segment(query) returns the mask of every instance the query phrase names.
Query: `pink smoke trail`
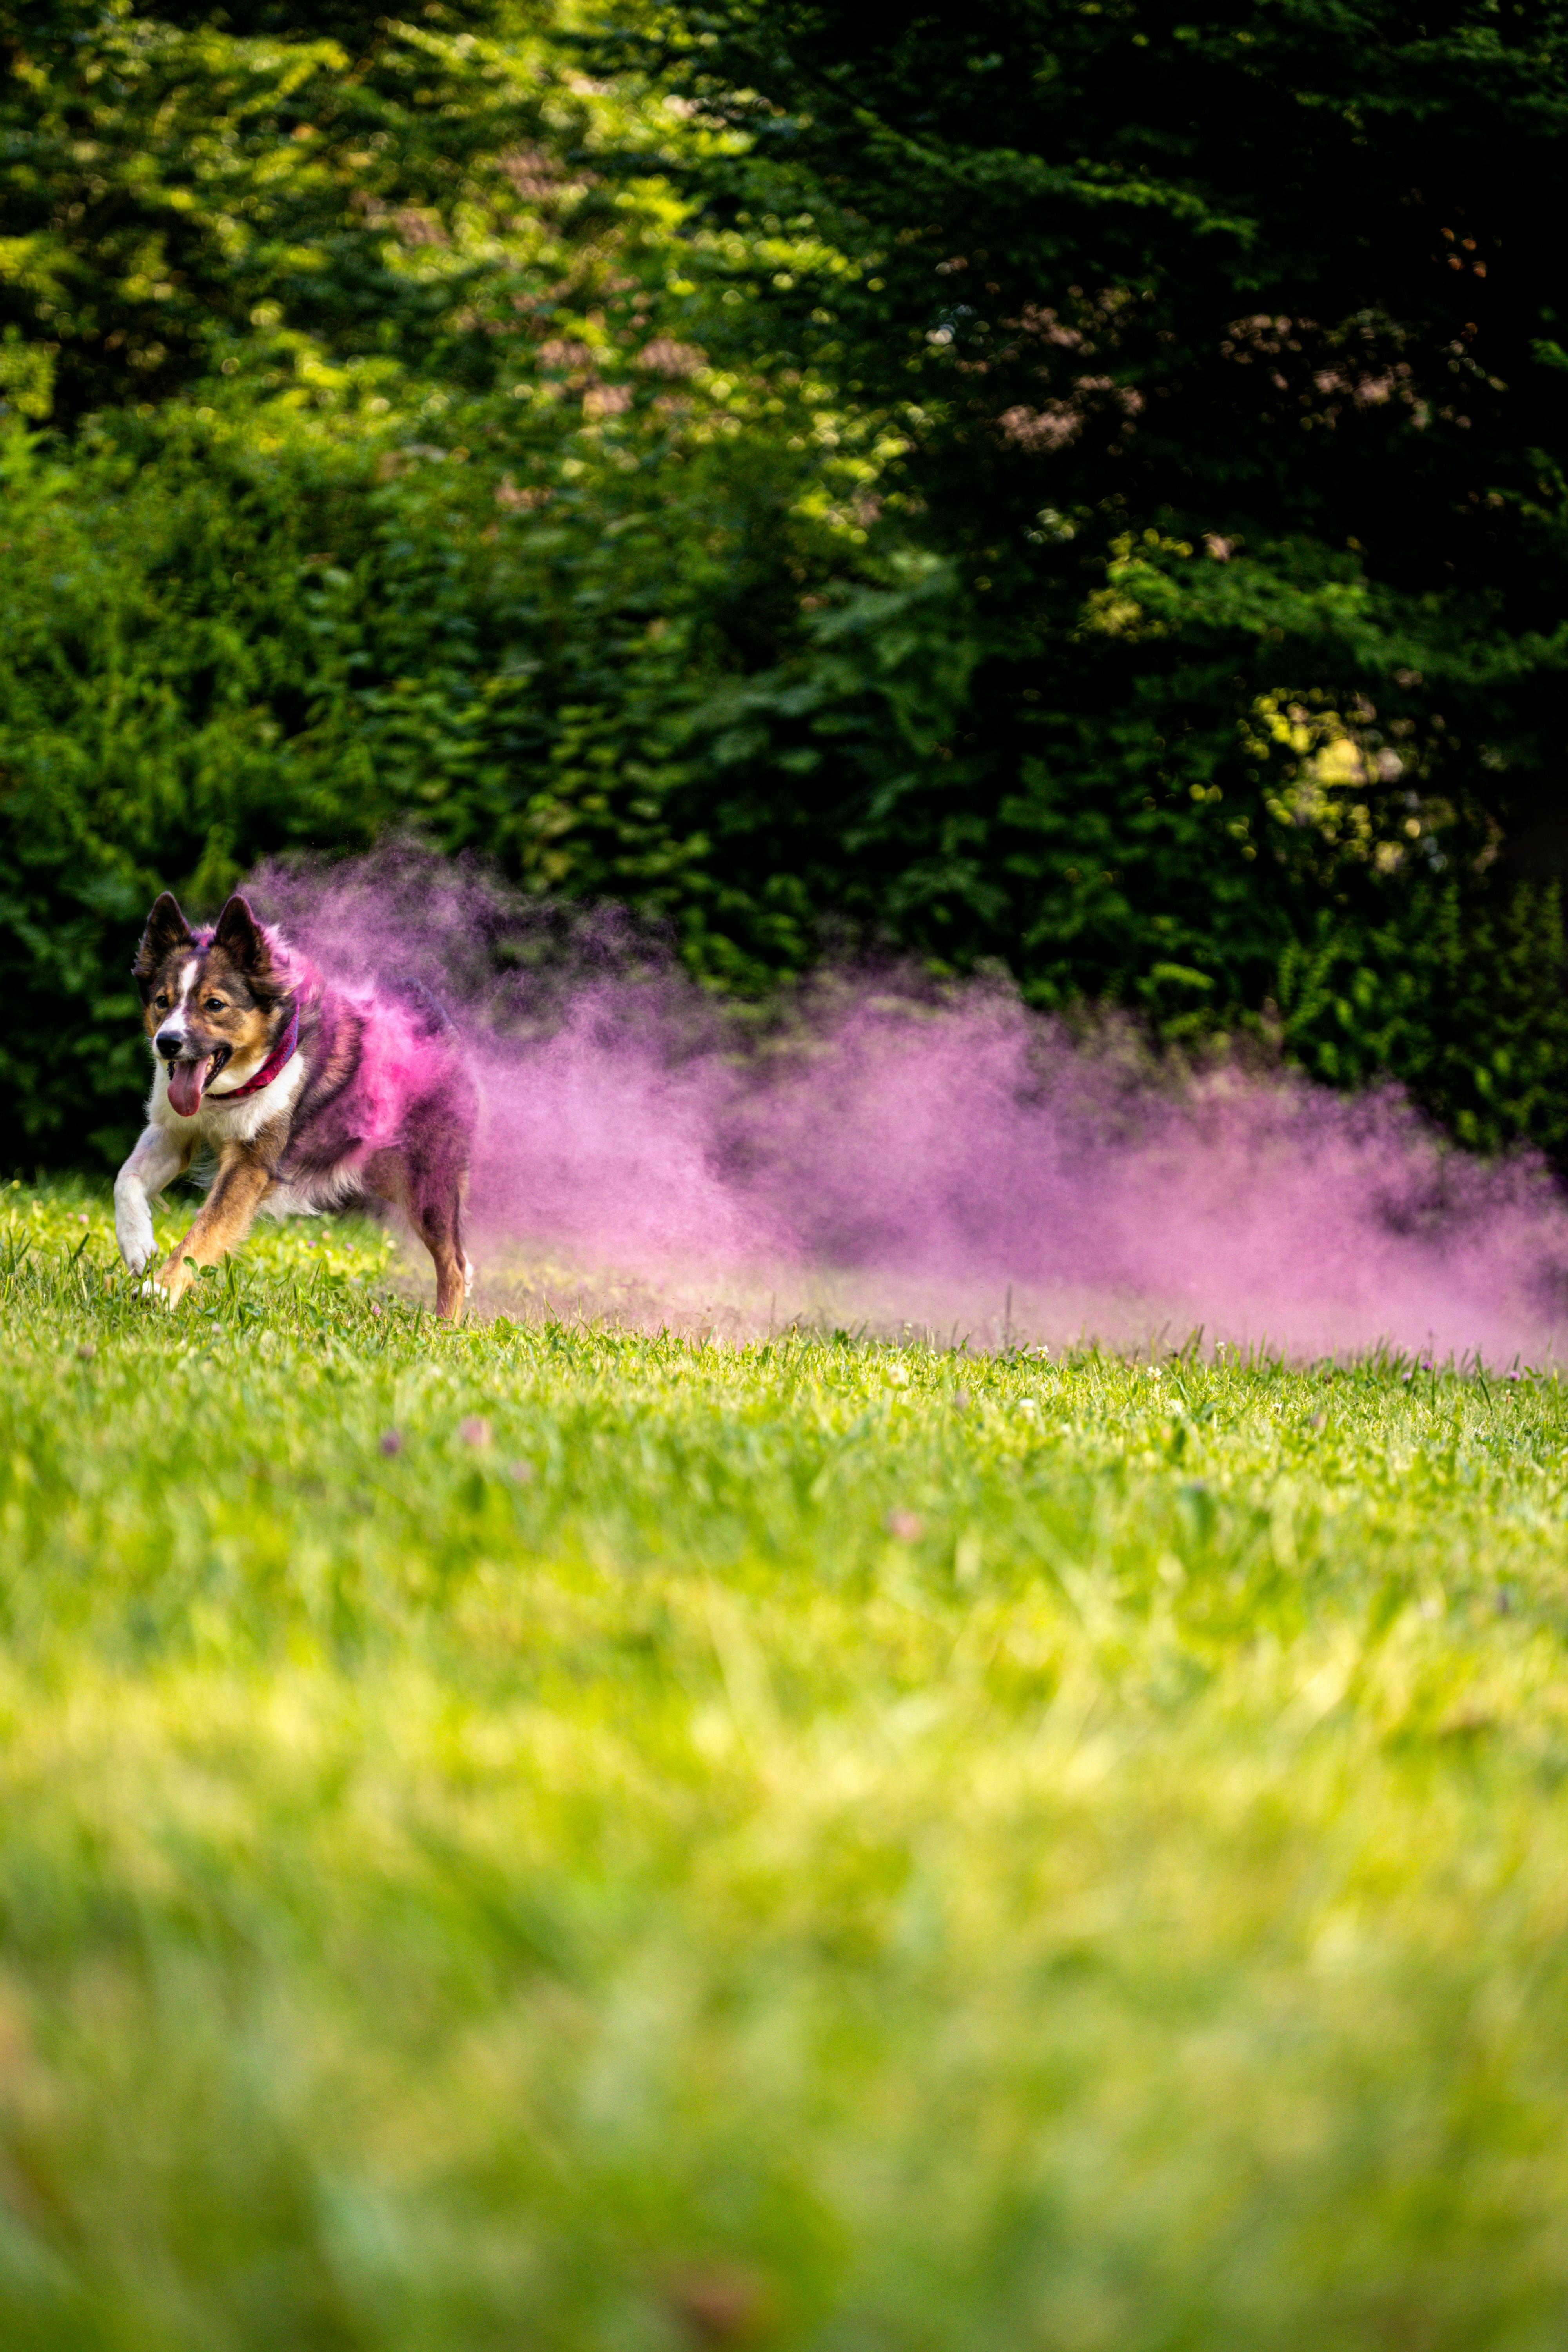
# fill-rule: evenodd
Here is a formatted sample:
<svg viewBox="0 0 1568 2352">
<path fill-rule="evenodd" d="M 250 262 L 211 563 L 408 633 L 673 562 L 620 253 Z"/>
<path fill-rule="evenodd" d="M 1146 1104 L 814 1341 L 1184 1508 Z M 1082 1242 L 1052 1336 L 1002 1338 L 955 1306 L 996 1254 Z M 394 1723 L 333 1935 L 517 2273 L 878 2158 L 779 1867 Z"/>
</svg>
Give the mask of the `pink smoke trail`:
<svg viewBox="0 0 1568 2352">
<path fill-rule="evenodd" d="M 677 1270 L 720 1297 L 768 1270 L 784 1281 L 828 1271 L 897 1298 L 915 1318 L 1017 1292 L 1020 1327 L 1034 1337 L 1132 1337 L 1159 1327 L 1308 1356 L 1377 1347 L 1502 1362 L 1548 1354 L 1568 1288 L 1568 1209 L 1541 1165 L 1524 1157 L 1489 1165 L 1449 1149 L 1392 1088 L 1356 1099 L 1234 1067 L 1178 1082 L 1110 1036 L 1085 1047 L 994 988 L 955 988 L 941 997 L 847 985 L 764 1046 L 741 1050 L 735 1030 L 613 917 L 526 907 L 485 877 L 402 849 L 325 870 L 267 870 L 247 887 L 330 973 L 359 982 L 418 980 L 447 1003 L 468 1043 L 485 1107 L 471 1199 L 478 1253 L 536 1248 L 635 1275 L 655 1290 Z"/>
</svg>

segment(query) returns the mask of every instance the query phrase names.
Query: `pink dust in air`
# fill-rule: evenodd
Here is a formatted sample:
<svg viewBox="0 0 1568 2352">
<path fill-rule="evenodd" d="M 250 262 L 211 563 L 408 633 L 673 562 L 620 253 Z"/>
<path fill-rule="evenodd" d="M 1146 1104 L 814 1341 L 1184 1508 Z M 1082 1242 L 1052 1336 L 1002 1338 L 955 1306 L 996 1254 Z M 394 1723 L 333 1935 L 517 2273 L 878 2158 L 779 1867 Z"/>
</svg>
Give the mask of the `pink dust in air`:
<svg viewBox="0 0 1568 2352">
<path fill-rule="evenodd" d="M 266 869 L 247 886 L 257 905 L 342 984 L 425 985 L 446 1005 L 465 1040 L 483 1102 L 468 1220 L 483 1309 L 521 1297 L 620 1306 L 637 1321 L 701 1321 L 735 1336 L 793 1318 L 1001 1339 L 1178 1344 L 1191 1335 L 1304 1357 L 1378 1348 L 1498 1364 L 1547 1359 L 1568 1297 L 1568 1205 L 1535 1161 L 1485 1163 L 1447 1148 L 1393 1089 L 1357 1098 L 1232 1067 L 1193 1078 L 1158 1070 L 1117 1032 L 1084 1046 L 993 987 L 923 993 L 846 982 L 822 988 L 790 1021 L 745 1034 L 609 916 L 519 902 L 480 872 L 400 849 L 323 870 Z"/>
</svg>

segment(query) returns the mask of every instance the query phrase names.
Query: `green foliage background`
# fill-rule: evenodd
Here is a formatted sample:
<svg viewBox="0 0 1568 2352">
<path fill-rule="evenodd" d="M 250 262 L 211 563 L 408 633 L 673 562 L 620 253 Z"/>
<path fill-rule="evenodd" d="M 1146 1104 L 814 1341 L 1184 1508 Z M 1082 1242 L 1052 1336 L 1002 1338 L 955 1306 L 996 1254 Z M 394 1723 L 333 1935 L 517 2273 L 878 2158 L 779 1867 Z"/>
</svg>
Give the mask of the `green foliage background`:
<svg viewBox="0 0 1568 2352">
<path fill-rule="evenodd" d="M 603 20 L 571 6 L 482 0 L 387 19 L 359 6 L 138 10 L 119 4 L 0 9 L 0 382 L 5 488 L 0 632 L 0 1118 L 13 1162 L 113 1157 L 132 1126 L 140 1058 L 124 964 L 154 887 L 211 904 L 259 855 L 363 845 L 392 825 L 494 858 L 530 891 L 623 898 L 660 924 L 705 984 L 756 992 L 837 944 L 881 940 L 954 971 L 1000 960 L 1034 1003 L 1118 1000 L 1173 1042 L 1256 1030 L 1340 1085 L 1393 1071 L 1468 1143 L 1568 1149 L 1568 1015 L 1563 1003 L 1563 262 L 1531 229 L 1563 209 L 1562 11 L 1458 6 L 1423 28 L 1389 5 L 1083 14 L 1039 0 L 914 15 L 897 37 L 849 8 L 721 5 Z"/>
</svg>

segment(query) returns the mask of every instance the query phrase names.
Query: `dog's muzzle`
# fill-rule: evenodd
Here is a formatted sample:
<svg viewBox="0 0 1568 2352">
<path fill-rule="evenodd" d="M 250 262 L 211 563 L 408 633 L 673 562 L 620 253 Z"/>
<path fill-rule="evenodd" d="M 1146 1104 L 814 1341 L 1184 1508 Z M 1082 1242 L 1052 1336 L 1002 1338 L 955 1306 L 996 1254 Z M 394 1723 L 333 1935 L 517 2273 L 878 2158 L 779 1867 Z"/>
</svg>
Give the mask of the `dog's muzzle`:
<svg viewBox="0 0 1568 2352">
<path fill-rule="evenodd" d="M 171 1107 L 182 1117 L 192 1117 L 199 1107 L 207 1087 L 231 1058 L 231 1049 L 225 1044 L 198 1055 L 171 1052 L 162 1033 L 154 1038 L 154 1045 L 165 1060 L 168 1075 L 168 1099 Z M 190 1045 L 188 1036 L 171 1041 L 177 1046 Z"/>
</svg>

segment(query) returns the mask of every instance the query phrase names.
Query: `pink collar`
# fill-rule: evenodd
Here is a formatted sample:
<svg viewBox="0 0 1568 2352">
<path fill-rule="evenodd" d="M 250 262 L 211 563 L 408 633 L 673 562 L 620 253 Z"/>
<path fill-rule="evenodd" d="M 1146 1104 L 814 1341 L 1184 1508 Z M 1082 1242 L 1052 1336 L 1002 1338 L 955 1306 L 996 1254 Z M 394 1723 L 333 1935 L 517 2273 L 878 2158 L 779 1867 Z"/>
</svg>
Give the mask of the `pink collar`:
<svg viewBox="0 0 1568 2352">
<path fill-rule="evenodd" d="M 300 1021 L 300 1005 L 296 997 L 289 1020 L 276 1046 L 259 1069 L 243 1084 L 225 1093 L 209 1097 L 209 1100 L 216 1106 L 226 1105 L 260 1091 L 277 1076 L 297 1050 Z"/>
</svg>

